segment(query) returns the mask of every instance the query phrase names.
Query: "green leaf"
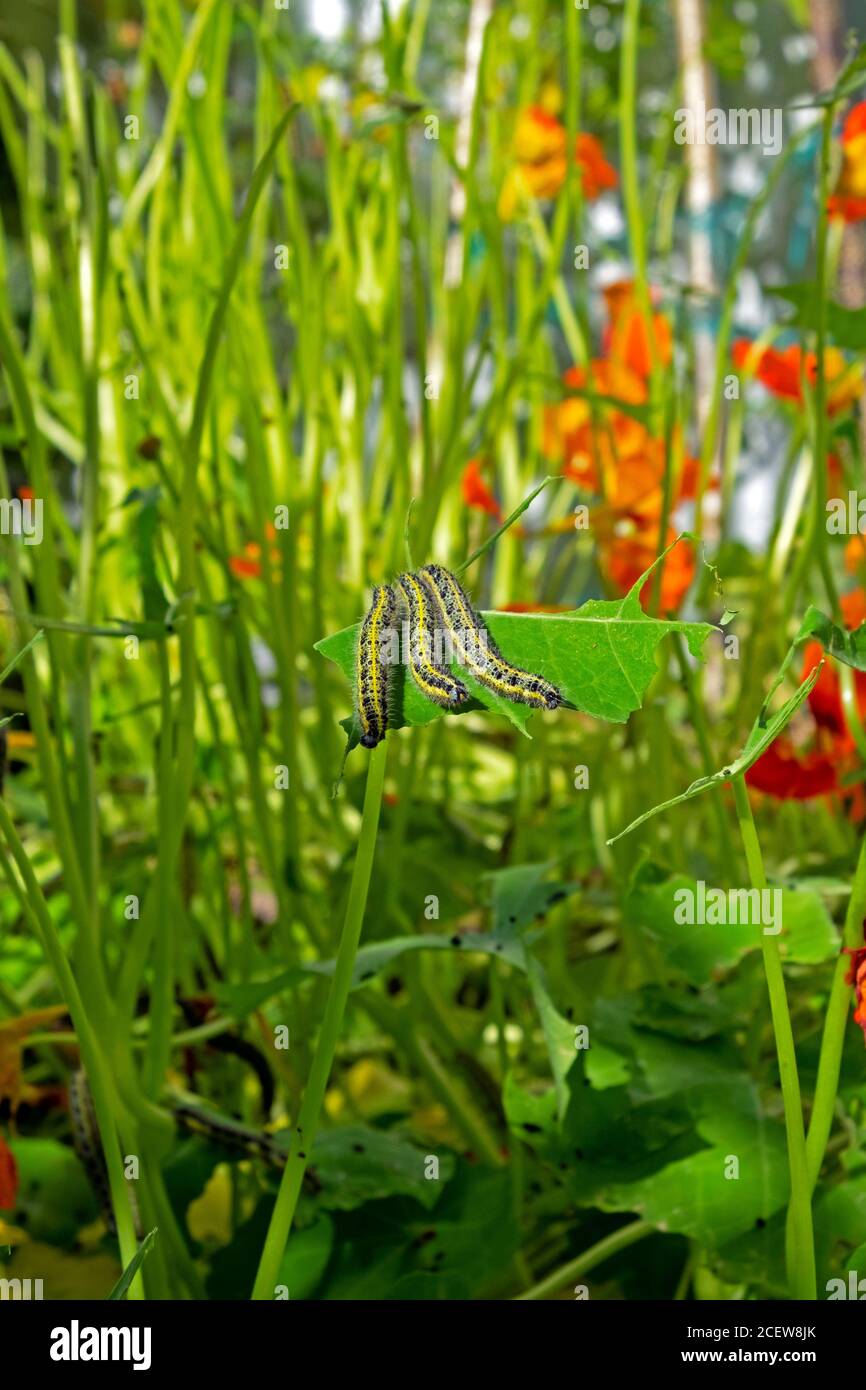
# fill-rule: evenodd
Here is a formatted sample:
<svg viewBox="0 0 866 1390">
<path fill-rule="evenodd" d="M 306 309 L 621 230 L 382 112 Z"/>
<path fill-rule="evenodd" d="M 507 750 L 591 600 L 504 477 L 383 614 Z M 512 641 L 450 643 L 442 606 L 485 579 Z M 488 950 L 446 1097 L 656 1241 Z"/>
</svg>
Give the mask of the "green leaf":
<svg viewBox="0 0 866 1390">
<path fill-rule="evenodd" d="M 858 352 L 866 351 L 866 324 L 862 310 L 849 309 L 833 301 L 829 301 L 826 306 L 827 329 L 828 337 L 836 346 Z M 808 332 L 815 332 L 817 328 L 817 310 L 814 284 L 809 282 L 770 288 L 769 293 L 782 298 L 794 306 L 795 314 L 784 325 Z"/>
<path fill-rule="evenodd" d="M 813 605 L 809 607 L 795 641 L 797 645 L 811 639 L 817 640 L 828 654 L 857 670 L 866 671 L 866 623 L 851 631 L 839 627 L 827 616 Z"/>
<path fill-rule="evenodd" d="M 785 1137 L 781 1127 L 761 1120 L 750 1143 L 724 1143 L 680 1159 L 639 1182 L 620 1186 L 605 1193 L 602 1204 L 606 1209 L 634 1211 L 663 1230 L 683 1234 L 716 1247 L 764 1222 L 787 1201 L 788 1185 Z M 738 1178 L 724 1176 L 731 1157 L 739 1162 Z"/>
<path fill-rule="evenodd" d="M 425 1178 L 425 1153 L 402 1136 L 361 1125 L 350 1125 L 322 1132 L 315 1139 L 310 1162 L 318 1189 L 316 1203 L 329 1210 L 351 1211 L 367 1202 L 394 1196 L 412 1197 L 429 1209 L 435 1205 L 442 1191 L 442 1184 L 453 1176 L 455 1159 L 451 1153 L 439 1153 L 439 1180 Z"/>
<path fill-rule="evenodd" d="M 755 723 L 741 752 L 730 765 L 713 774 L 698 778 L 682 793 L 649 809 L 606 842 L 613 844 L 659 813 L 684 803 L 713 786 L 718 786 L 747 771 L 761 756 L 772 743 L 807 697 L 819 677 L 821 666 L 817 666 L 797 690 L 772 717 L 766 720 L 766 703 Z M 790 661 L 790 652 L 779 678 Z"/>
<path fill-rule="evenodd" d="M 99 1205 L 83 1167 L 75 1153 L 56 1139 L 19 1137 L 12 1140 L 9 1145 L 18 1166 L 19 1184 L 16 1208 L 10 1223 L 26 1228 L 30 1239 L 71 1249 L 77 1242 L 81 1228 L 90 1224 L 99 1213 Z"/>
<path fill-rule="evenodd" d="M 835 105 L 845 98 L 860 91 L 866 83 L 866 45 L 860 45 L 841 70 L 833 86 L 825 92 L 791 104 L 788 109 L 793 110 L 820 108 Z"/>
<path fill-rule="evenodd" d="M 138 503 L 133 525 L 135 555 L 142 596 L 143 619 L 154 622 L 164 622 L 169 605 L 158 576 L 156 564 L 156 551 L 159 528 L 159 512 L 160 488 L 156 486 L 148 489 L 133 489 L 124 500 L 124 507 Z"/>
<path fill-rule="evenodd" d="M 676 920 L 677 894 L 683 891 L 698 896 L 698 883 L 684 875 L 659 881 L 656 869 L 644 865 L 637 873 L 626 902 L 626 917 L 654 944 L 666 966 L 683 975 L 693 986 L 708 984 L 720 970 L 732 968 L 746 953 L 759 947 L 763 923 L 743 923 L 681 922 Z M 778 937 L 783 958 L 802 964 L 818 963 L 834 958 L 839 950 L 838 934 L 819 896 L 790 889 L 779 889 L 779 915 L 782 929 Z M 715 885 L 705 885 L 705 891 L 708 895 Z"/>
<path fill-rule="evenodd" d="M 324 1211 L 313 1225 L 292 1233 L 282 1258 L 275 1284 L 284 1286 L 288 1291 L 289 1299 L 293 1301 L 306 1299 L 314 1293 L 327 1267 L 334 1244 L 334 1222 Z"/>
<path fill-rule="evenodd" d="M 135 1254 L 108 1296 L 108 1301 L 119 1301 L 125 1298 L 132 1281 L 155 1242 L 158 1228 L 154 1228 L 144 1237 Z"/>
<path fill-rule="evenodd" d="M 481 615 L 506 658 L 554 682 L 570 706 L 597 719 L 622 723 L 641 705 L 649 683 L 657 673 L 656 648 L 663 638 L 673 632 L 683 633 L 693 656 L 700 657 L 703 645 L 713 628 L 711 624 L 649 617 L 640 606 L 640 593 L 644 583 L 672 547 L 667 549 L 621 600 L 589 600 L 578 609 L 562 615 L 491 613 Z M 442 717 L 447 712 L 425 699 L 400 665 L 393 676 L 391 728 L 424 725 Z M 497 697 L 462 672 L 473 699 L 453 716 L 482 708 L 501 715 L 523 731 L 533 710 Z M 337 665 L 350 682 L 354 682 L 355 653 L 360 623 L 316 642 L 315 649 Z M 344 722 L 352 744 L 358 740 L 354 717 Z"/>
<path fill-rule="evenodd" d="M 527 509 L 539 494 L 550 485 L 562 481 L 561 475 L 552 475 L 545 478 L 518 506 L 502 523 L 493 534 L 486 539 L 457 569 L 457 574 L 461 575 L 496 543 L 499 538 L 512 526 Z"/>
<path fill-rule="evenodd" d="M 575 891 L 575 886 L 545 880 L 553 865 L 553 860 L 546 863 L 512 866 L 485 876 L 492 885 L 491 901 L 493 936 L 500 941 L 511 941 L 519 937 L 525 928 L 537 919 L 545 915 L 551 905 Z"/>
<path fill-rule="evenodd" d="M 43 630 L 38 630 L 30 639 L 26 644 L 12 659 L 3 670 L 0 674 L 0 686 L 8 677 L 17 667 L 25 656 L 43 636 Z"/>
<path fill-rule="evenodd" d="M 357 954 L 353 970 L 352 990 L 361 988 L 387 968 L 403 954 L 419 950 L 460 951 L 495 956 L 518 969 L 525 970 L 523 947 L 521 941 L 505 942 L 491 934 L 465 933 L 451 936 L 424 934 L 396 938 L 362 947 Z M 218 984 L 216 990 L 218 1001 L 237 1019 L 243 1018 L 276 995 L 311 976 L 332 976 L 336 965 L 333 960 L 313 962 L 290 968 L 271 978 L 238 985 Z"/>
<path fill-rule="evenodd" d="M 575 1046 L 575 1028 L 557 1010 L 550 995 L 545 976 L 540 963 L 526 953 L 526 968 L 536 1009 L 539 1015 L 554 1082 L 558 1114 L 562 1117 L 567 1109 L 569 1097 L 567 1077 L 578 1056 Z"/>
</svg>

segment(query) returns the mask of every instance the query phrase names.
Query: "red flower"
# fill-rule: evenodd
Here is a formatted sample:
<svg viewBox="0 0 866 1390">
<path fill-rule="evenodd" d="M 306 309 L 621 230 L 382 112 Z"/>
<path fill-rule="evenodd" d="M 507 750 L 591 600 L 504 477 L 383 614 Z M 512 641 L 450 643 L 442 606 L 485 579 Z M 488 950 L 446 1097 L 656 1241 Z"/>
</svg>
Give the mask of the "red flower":
<svg viewBox="0 0 866 1390">
<path fill-rule="evenodd" d="M 803 353 L 801 346 L 794 344 L 781 350 L 769 347 L 758 350 L 753 359 L 754 342 L 742 338 L 734 343 L 732 349 L 733 361 L 738 370 L 749 369 L 770 392 L 780 398 L 799 403 L 803 401 L 802 380 L 804 376 L 814 388 L 817 376 L 817 357 L 815 353 Z M 828 415 L 834 415 L 850 407 L 863 392 L 863 378 L 862 367 L 848 363 L 840 350 L 832 347 L 825 350 L 824 357 Z"/>
<path fill-rule="evenodd" d="M 845 721 L 837 671 L 832 661 L 826 661 L 808 698 L 813 717 L 819 728 L 829 731 L 841 751 L 852 751 L 854 746 Z M 866 593 L 858 588 L 841 597 L 840 604 L 845 625 L 850 630 L 857 628 L 866 620 Z M 826 656 L 820 643 L 812 642 L 805 647 L 801 681 L 805 679 Z M 866 673 L 855 671 L 854 676 L 858 708 L 862 718 L 866 720 Z"/>
<path fill-rule="evenodd" d="M 786 738 L 780 736 L 745 774 L 746 784 L 779 800 L 807 800 L 839 790 L 835 765 L 831 757 L 819 752 L 798 756 Z"/>
<path fill-rule="evenodd" d="M 840 217 L 847 223 L 866 219 L 866 102 L 861 102 L 851 109 L 844 125 L 841 139 L 843 160 L 839 178 L 833 193 L 828 200 L 828 211 L 831 216 Z"/>
<path fill-rule="evenodd" d="M 243 554 L 229 557 L 229 568 L 236 577 L 241 579 L 258 578 L 262 577 L 263 569 L 260 560 L 262 549 L 258 542 L 250 541 L 245 544 Z M 272 568 L 278 568 L 280 561 L 280 551 L 273 547 L 270 551 L 270 560 Z M 276 538 L 276 530 L 272 522 L 267 522 L 265 528 L 265 536 L 272 541 Z"/>
<path fill-rule="evenodd" d="M 15 1158 L 4 1138 L 0 1135 L 0 1210 L 14 1210 L 17 1204 L 18 1182 L 18 1172 Z"/>
<path fill-rule="evenodd" d="M 484 512 L 497 520 L 501 520 L 501 509 L 496 499 L 481 476 L 482 459 L 474 458 L 467 463 L 462 478 L 462 491 L 463 499 L 467 506 Z"/>
<path fill-rule="evenodd" d="M 866 947 L 860 948 L 852 948 L 844 947 L 843 951 L 851 956 L 851 962 L 849 970 L 845 977 L 846 983 L 855 987 L 856 1008 L 854 1014 L 854 1021 L 864 1030 L 864 1039 L 866 1039 Z"/>
</svg>

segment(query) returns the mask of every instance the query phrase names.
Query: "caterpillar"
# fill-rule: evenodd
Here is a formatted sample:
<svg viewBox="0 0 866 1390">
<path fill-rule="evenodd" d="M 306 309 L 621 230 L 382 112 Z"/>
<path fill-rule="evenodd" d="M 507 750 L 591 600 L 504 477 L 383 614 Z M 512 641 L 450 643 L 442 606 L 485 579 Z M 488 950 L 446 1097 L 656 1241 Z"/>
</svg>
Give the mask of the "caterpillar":
<svg viewBox="0 0 866 1390">
<path fill-rule="evenodd" d="M 103 1219 L 109 1231 L 116 1235 L 116 1225 L 107 1168 L 90 1088 L 85 1071 L 81 1068 L 69 1076 L 68 1099 L 70 1127 L 74 1150 L 86 1172 L 99 1203 Z M 144 1234 L 133 1184 L 127 1186 L 135 1231 L 139 1239 Z"/>
<path fill-rule="evenodd" d="M 525 671 L 506 662 L 457 579 L 446 568 L 432 563 L 418 571 L 417 576 L 429 593 L 455 647 L 457 659 L 481 685 L 511 702 L 553 710 L 563 703 L 562 695 L 554 685 L 542 677 Z"/>
<path fill-rule="evenodd" d="M 416 572 L 400 574 L 393 587 L 385 584 L 374 588 L 372 604 L 361 625 L 356 656 L 356 710 L 362 732 L 360 740 L 363 747 L 374 749 L 384 738 L 388 727 L 390 667 L 397 657 L 385 647 L 393 636 L 399 605 L 408 619 L 408 668 L 417 687 L 428 699 L 445 708 L 455 708 L 470 700 L 468 689 L 438 657 L 443 633 L 455 659 L 486 688 L 512 702 L 553 710 L 564 702 L 560 691 L 544 678 L 506 662 L 458 580 L 444 567 L 433 563 Z"/>
<path fill-rule="evenodd" d="M 360 743 L 369 750 L 375 747 L 384 739 L 387 728 L 390 692 L 389 661 L 385 648 L 389 630 L 393 632 L 397 614 L 395 593 L 388 584 L 374 588 L 372 603 L 363 621 L 359 637 L 356 660 L 356 695 L 357 715 L 362 731 Z"/>
<path fill-rule="evenodd" d="M 435 643 L 432 620 L 437 612 L 427 588 L 415 575 L 406 573 L 400 576 L 396 582 L 396 587 L 408 619 L 408 666 L 414 682 L 425 696 L 442 707 L 452 708 L 469 700 L 469 692 L 463 683 L 453 675 L 446 666 L 434 660 Z"/>
</svg>

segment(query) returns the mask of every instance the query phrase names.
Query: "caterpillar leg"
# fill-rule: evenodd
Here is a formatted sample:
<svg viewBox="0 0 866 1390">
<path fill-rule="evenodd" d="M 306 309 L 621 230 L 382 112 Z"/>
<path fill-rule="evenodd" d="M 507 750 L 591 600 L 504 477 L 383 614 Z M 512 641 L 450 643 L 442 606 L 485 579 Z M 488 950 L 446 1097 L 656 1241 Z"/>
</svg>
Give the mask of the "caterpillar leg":
<svg viewBox="0 0 866 1390">
<path fill-rule="evenodd" d="M 372 750 L 384 739 L 387 730 L 390 692 L 390 669 L 392 658 L 390 647 L 396 635 L 397 604 L 393 589 L 388 584 L 375 587 L 371 605 L 361 626 L 356 657 L 356 712 L 362 732 L 360 740 L 362 746 Z"/>
<path fill-rule="evenodd" d="M 560 690 L 544 678 L 512 665 L 505 660 L 458 580 L 443 566 L 433 564 L 421 568 L 416 577 L 427 591 L 449 633 L 460 661 L 484 687 L 506 699 L 536 708 L 556 709 L 563 701 Z"/>
</svg>

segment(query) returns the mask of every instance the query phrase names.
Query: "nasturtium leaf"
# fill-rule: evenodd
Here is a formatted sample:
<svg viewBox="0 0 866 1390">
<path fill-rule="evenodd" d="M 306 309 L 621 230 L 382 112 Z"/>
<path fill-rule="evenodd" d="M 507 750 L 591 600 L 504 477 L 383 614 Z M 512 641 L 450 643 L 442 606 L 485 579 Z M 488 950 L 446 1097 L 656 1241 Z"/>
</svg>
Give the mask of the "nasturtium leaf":
<svg viewBox="0 0 866 1390">
<path fill-rule="evenodd" d="M 521 970 L 525 970 L 524 948 L 520 941 L 503 941 L 493 935 L 467 932 L 448 936 L 428 934 L 401 937 L 375 943 L 360 949 L 355 959 L 351 988 L 355 990 L 362 987 L 406 953 L 422 950 L 475 953 L 494 956 Z M 276 995 L 311 976 L 333 976 L 336 961 L 332 960 L 306 963 L 286 970 L 268 979 L 238 985 L 218 984 L 215 992 L 220 1004 L 236 1018 L 243 1018 Z"/>
<path fill-rule="evenodd" d="M 795 641 L 796 645 L 811 639 L 818 641 L 829 655 L 860 671 L 866 671 L 866 623 L 851 631 L 840 627 L 816 607 L 810 606 L 806 613 Z"/>
<path fill-rule="evenodd" d="M 599 1202 L 605 1209 L 634 1211 L 663 1230 L 684 1234 L 716 1247 L 754 1227 L 758 1221 L 767 1221 L 788 1199 L 789 1185 L 784 1129 L 760 1120 L 750 1143 L 739 1145 L 734 1153 L 727 1143 L 699 1151 L 669 1165 L 641 1181 L 608 1189 Z M 725 1176 L 733 1155 L 739 1164 L 739 1177 Z"/>
<path fill-rule="evenodd" d="M 99 1204 L 79 1159 L 69 1147 L 53 1139 L 20 1137 L 11 1141 L 9 1146 L 17 1164 L 19 1179 L 16 1210 L 10 1220 L 12 1224 L 24 1227 L 32 1239 L 45 1241 L 52 1245 L 72 1247 L 77 1241 L 81 1228 L 90 1224 L 99 1215 Z"/>
<path fill-rule="evenodd" d="M 429 1210 L 435 1205 L 442 1191 L 442 1185 L 453 1176 L 455 1162 L 453 1154 L 443 1152 L 437 1155 L 439 1162 L 439 1181 L 425 1178 L 425 1152 L 400 1135 L 362 1125 L 349 1125 L 321 1132 L 316 1138 L 310 1158 L 310 1167 L 316 1179 L 318 1205 L 329 1210 L 351 1210 L 367 1202 L 393 1196 L 412 1197 Z"/>
<path fill-rule="evenodd" d="M 486 877 L 491 886 L 492 929 L 494 937 L 500 941 L 510 941 L 519 936 L 526 927 L 546 913 L 551 905 L 575 891 L 575 886 L 547 880 L 554 863 L 518 865 L 495 871 Z"/>
<path fill-rule="evenodd" d="M 850 1252 L 866 1242 L 866 1175 L 850 1175 L 844 1182 L 835 1184 L 823 1190 L 819 1188 L 813 1207 L 816 1261 L 820 1291 L 827 1277 L 840 1274 L 849 1261 Z M 866 1277 L 866 1266 L 859 1272 Z"/>
<path fill-rule="evenodd" d="M 548 1143 L 555 1137 L 557 1129 L 557 1100 L 555 1091 L 549 1087 L 542 1092 L 531 1092 L 524 1089 L 517 1080 L 513 1072 L 508 1071 L 503 1087 L 502 1102 L 509 1127 L 531 1147 Z"/>
<path fill-rule="evenodd" d="M 711 896 L 715 885 L 703 884 L 682 875 L 658 881 L 656 869 L 644 865 L 636 875 L 626 902 L 627 917 L 655 946 L 664 964 L 697 986 L 708 984 L 719 970 L 732 968 L 745 953 L 760 947 L 762 932 L 768 928 L 778 941 L 782 958 L 802 964 L 814 964 L 833 958 L 838 953 L 838 934 L 818 894 L 768 886 L 769 899 L 757 901 L 746 883 L 724 890 L 726 922 L 683 921 L 685 903 L 694 905 L 694 917 L 711 916 Z M 770 919 L 762 919 L 763 901 L 770 910 Z M 751 898 L 741 896 L 751 892 Z"/>
<path fill-rule="evenodd" d="M 820 896 L 813 892 L 783 889 L 781 914 L 783 929 L 779 939 L 782 958 L 802 964 L 817 964 L 834 958 L 838 955 L 840 943 L 839 934 Z"/>
<path fill-rule="evenodd" d="M 308 1298 L 314 1293 L 327 1267 L 334 1244 L 334 1223 L 324 1211 L 319 1218 L 310 1226 L 291 1234 L 280 1264 L 276 1282 L 287 1290 L 289 1300 L 296 1301 Z"/>
<path fill-rule="evenodd" d="M 640 605 L 640 592 L 655 565 L 640 578 L 624 598 L 613 600 L 590 600 L 576 610 L 563 614 L 483 613 L 484 620 L 506 659 L 555 683 L 570 706 L 595 718 L 611 722 L 624 722 L 640 706 L 650 682 L 657 672 L 656 649 L 663 637 L 675 632 L 684 634 L 692 655 L 698 657 L 713 626 L 707 623 L 649 617 Z M 401 665 L 393 671 L 391 728 L 428 724 L 446 712 L 423 697 Z M 533 710 L 493 695 L 460 670 L 473 698 L 458 714 L 485 708 L 506 718 L 523 731 Z M 355 653 L 360 623 L 316 642 L 315 649 L 338 666 L 350 682 L 354 681 Z M 352 744 L 358 739 L 355 716 L 344 722 Z"/>
<path fill-rule="evenodd" d="M 526 958 L 526 967 L 533 999 L 541 1024 L 554 1082 L 559 1115 L 564 1115 L 567 1108 L 569 1096 L 567 1076 L 578 1055 L 575 1045 L 575 1028 L 558 1011 L 551 997 L 544 972 L 541 963 L 527 953 Z"/>
<path fill-rule="evenodd" d="M 685 791 L 649 809 L 608 840 L 608 844 L 614 843 L 657 814 L 680 805 L 714 786 L 718 786 L 747 771 L 769 747 L 805 700 L 818 679 L 821 667 L 817 666 L 795 692 L 770 718 L 763 709 L 752 729 L 742 750 L 729 765 L 714 773 L 695 780 Z M 790 663 L 790 654 L 785 666 Z"/>
</svg>

